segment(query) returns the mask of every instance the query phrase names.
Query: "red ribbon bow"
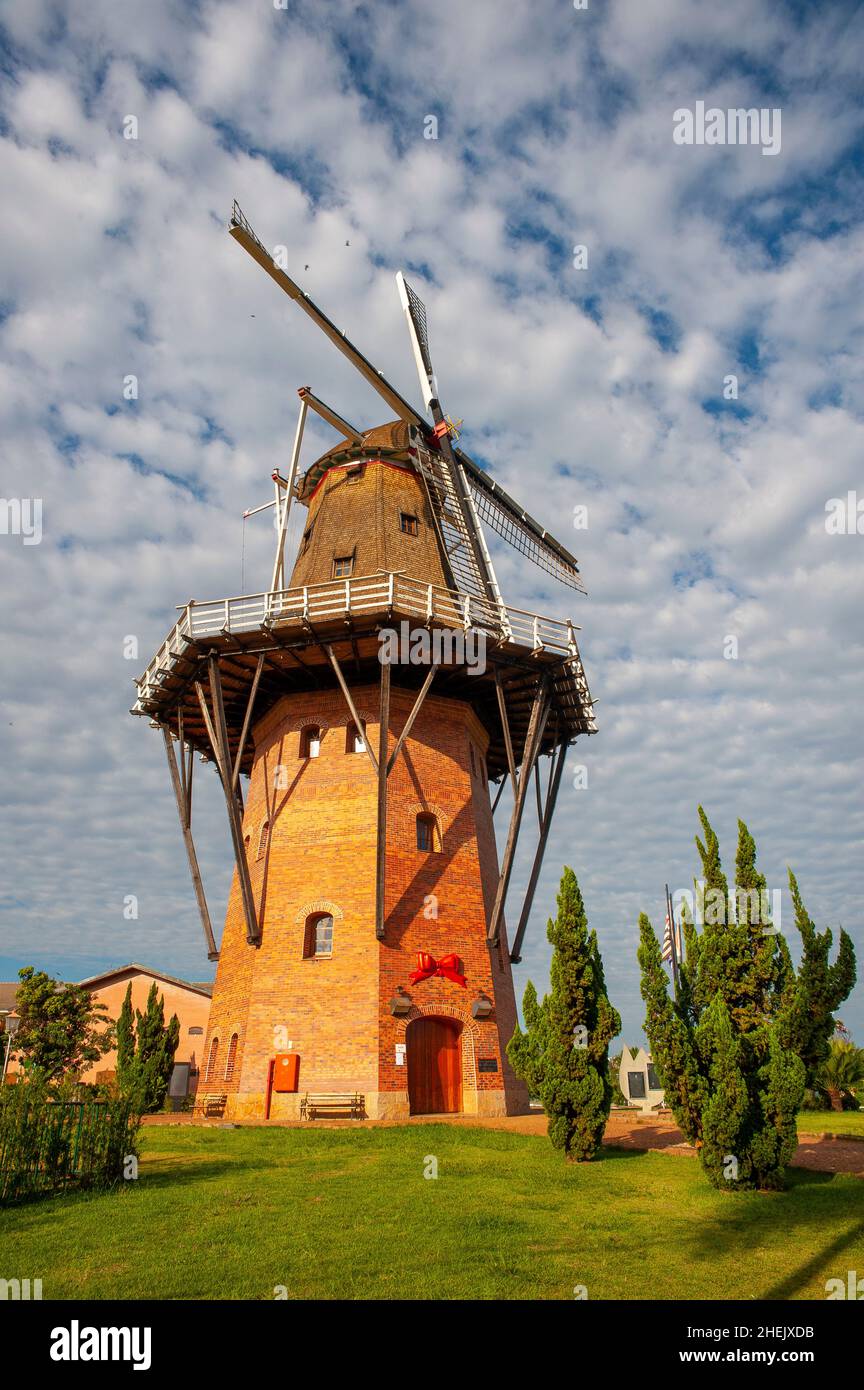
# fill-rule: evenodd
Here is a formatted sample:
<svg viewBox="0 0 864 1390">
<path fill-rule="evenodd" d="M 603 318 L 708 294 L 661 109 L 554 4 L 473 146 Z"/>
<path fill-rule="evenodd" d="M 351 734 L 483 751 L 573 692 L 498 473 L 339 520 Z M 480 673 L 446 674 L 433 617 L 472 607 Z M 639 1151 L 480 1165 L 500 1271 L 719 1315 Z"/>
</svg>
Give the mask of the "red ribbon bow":
<svg viewBox="0 0 864 1390">
<path fill-rule="evenodd" d="M 436 976 L 440 976 L 460 985 L 466 988 L 466 978 L 461 972 L 461 961 L 458 955 L 452 953 L 445 956 L 438 961 L 428 952 L 418 951 L 417 956 L 417 967 L 409 976 L 410 982 L 415 984 L 422 980 Z"/>
</svg>

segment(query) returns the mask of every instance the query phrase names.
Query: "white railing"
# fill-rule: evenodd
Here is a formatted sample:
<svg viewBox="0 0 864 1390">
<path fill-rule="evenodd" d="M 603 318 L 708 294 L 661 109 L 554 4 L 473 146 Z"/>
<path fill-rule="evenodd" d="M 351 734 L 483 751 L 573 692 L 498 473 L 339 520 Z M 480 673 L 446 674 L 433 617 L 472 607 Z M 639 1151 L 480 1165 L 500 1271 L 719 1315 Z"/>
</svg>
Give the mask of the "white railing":
<svg viewBox="0 0 864 1390">
<path fill-rule="evenodd" d="M 190 642 L 198 643 L 230 633 L 240 635 L 296 622 L 300 626 L 322 624 L 370 612 L 419 618 L 422 623 L 483 630 L 497 641 L 534 651 L 548 650 L 579 659 L 574 625 L 491 602 L 394 573 L 381 574 L 212 601 L 192 601 L 183 607 L 181 616 L 138 682 L 139 696 L 136 709 L 149 702 Z"/>
</svg>

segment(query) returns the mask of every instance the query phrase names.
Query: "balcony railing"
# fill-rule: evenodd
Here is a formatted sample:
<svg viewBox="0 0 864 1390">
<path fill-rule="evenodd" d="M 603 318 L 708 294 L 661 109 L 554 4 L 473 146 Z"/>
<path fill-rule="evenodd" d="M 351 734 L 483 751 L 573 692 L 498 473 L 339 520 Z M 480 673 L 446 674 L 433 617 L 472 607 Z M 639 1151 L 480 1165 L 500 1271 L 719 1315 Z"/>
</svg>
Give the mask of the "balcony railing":
<svg viewBox="0 0 864 1390">
<path fill-rule="evenodd" d="M 180 618 L 137 683 L 140 694 L 135 709 L 143 712 L 190 643 L 231 634 L 238 636 L 290 624 L 320 626 L 372 613 L 420 619 L 423 624 L 483 631 L 496 642 L 531 651 L 547 651 L 579 659 L 574 625 L 460 593 L 392 572 L 212 601 L 192 601 L 183 607 Z"/>
</svg>

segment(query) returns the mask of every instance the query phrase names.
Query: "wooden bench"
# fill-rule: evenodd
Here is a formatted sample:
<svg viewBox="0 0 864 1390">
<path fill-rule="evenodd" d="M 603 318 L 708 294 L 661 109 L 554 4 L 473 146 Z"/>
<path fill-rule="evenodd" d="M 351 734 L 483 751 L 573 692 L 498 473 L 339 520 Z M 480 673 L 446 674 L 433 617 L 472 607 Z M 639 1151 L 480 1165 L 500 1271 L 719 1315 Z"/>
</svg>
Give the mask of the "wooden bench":
<svg viewBox="0 0 864 1390">
<path fill-rule="evenodd" d="M 362 1119 L 365 1115 L 365 1096 L 359 1093 L 347 1094 L 307 1094 L 301 1099 L 300 1115 L 302 1119 L 312 1120 L 320 1113 L 349 1112 L 351 1119 Z"/>
<path fill-rule="evenodd" d="M 196 1098 L 194 1111 L 206 1116 L 223 1116 L 227 1100 L 227 1093 L 206 1093 Z"/>
</svg>

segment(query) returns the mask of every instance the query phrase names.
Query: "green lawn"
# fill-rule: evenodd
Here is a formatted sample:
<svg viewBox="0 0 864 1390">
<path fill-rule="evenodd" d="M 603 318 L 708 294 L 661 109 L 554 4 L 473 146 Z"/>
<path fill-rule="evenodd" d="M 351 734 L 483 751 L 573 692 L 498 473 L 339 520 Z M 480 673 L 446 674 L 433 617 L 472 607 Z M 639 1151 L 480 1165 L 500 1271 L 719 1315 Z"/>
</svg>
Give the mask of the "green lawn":
<svg viewBox="0 0 864 1390">
<path fill-rule="evenodd" d="M 694 1158 L 611 1149 L 591 1165 L 567 1165 L 544 1138 L 476 1128 L 428 1125 L 373 1129 L 146 1128 L 139 1179 L 118 1193 L 40 1200 L 0 1212 L 1 1276 L 43 1278 L 43 1298 L 271 1299 L 278 1284 L 295 1298 L 571 1299 L 575 1285 L 586 1285 L 589 1298 L 824 1298 L 825 1279 L 864 1269 L 864 1186 L 860 1179 L 794 1170 L 789 1191 L 772 1195 L 719 1193 L 708 1187 Z M 423 1179 L 427 1155 L 438 1160 L 438 1180 Z"/>
<path fill-rule="evenodd" d="M 799 1112 L 797 1119 L 798 1132 L 817 1134 L 825 1133 L 864 1138 L 864 1111 L 837 1111 L 825 1111 Z"/>
</svg>

